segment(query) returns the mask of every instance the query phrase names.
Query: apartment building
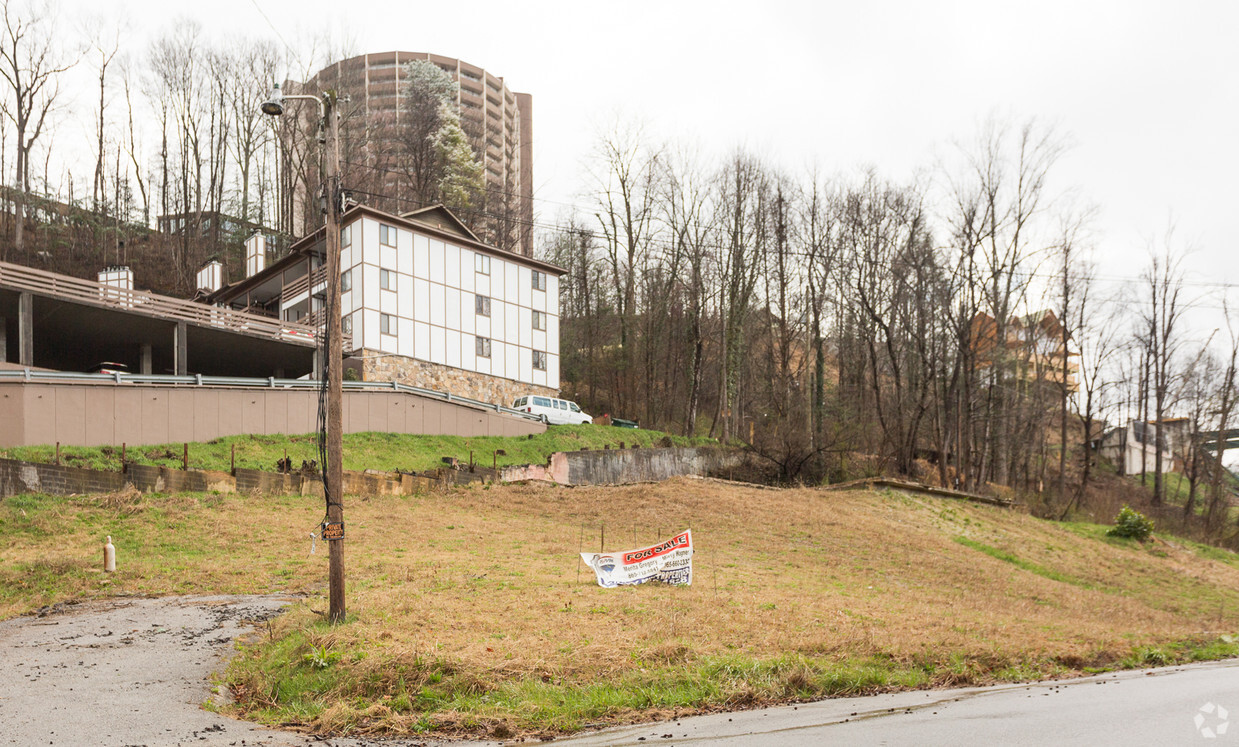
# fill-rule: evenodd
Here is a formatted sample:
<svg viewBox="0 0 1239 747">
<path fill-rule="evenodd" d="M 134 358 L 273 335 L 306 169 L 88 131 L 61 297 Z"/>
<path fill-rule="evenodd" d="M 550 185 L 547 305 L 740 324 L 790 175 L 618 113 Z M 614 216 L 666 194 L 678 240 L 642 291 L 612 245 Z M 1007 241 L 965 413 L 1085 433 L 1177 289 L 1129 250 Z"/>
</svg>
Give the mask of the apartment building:
<svg viewBox="0 0 1239 747">
<path fill-rule="evenodd" d="M 1063 345 L 1063 327 L 1052 310 L 1042 310 L 1023 316 L 1012 316 L 1006 325 L 1004 341 L 1000 344 L 998 337 L 998 326 L 993 316 L 982 311 L 971 320 L 972 344 L 980 366 L 987 368 L 995 366 L 1006 375 L 1057 387 L 1065 386 L 1069 393 L 1078 391 L 1078 351 L 1070 346 L 1071 341 L 1068 335 L 1068 345 Z M 1064 383 L 1064 363 L 1066 376 Z"/>
<path fill-rule="evenodd" d="M 428 60 L 443 70 L 458 84 L 456 104 L 464 131 L 482 167 L 486 185 L 485 204 L 475 216 L 461 216 L 496 246 L 532 257 L 532 143 L 532 96 L 510 90 L 503 77 L 459 59 L 423 52 L 391 51 L 362 55 L 335 62 L 304 82 L 285 82 L 285 90 L 292 93 L 314 93 L 332 87 L 349 100 L 343 105 L 342 146 L 345 151 L 345 186 L 369 192 L 364 201 L 373 206 L 397 214 L 426 206 L 410 204 L 402 182 L 402 168 L 392 144 L 398 142 L 401 119 L 409 117 L 402 102 L 405 64 L 415 60 Z M 300 235 L 306 231 L 307 215 L 316 216 L 316 208 L 301 190 L 294 199 L 290 232 Z"/>
<path fill-rule="evenodd" d="M 342 319 L 348 344 L 346 364 L 368 381 L 396 381 L 493 403 L 508 404 L 520 394 L 535 393 L 554 397 L 559 385 L 559 336 L 558 285 L 562 269 L 525 255 L 488 246 L 445 207 L 435 206 L 399 216 L 366 206 L 352 206 L 341 218 Z M 261 234 L 247 242 L 247 278 L 223 288 L 207 290 L 206 303 L 312 325 L 322 324 L 326 287 L 324 228 L 293 244 L 288 254 L 268 266 Z"/>
</svg>

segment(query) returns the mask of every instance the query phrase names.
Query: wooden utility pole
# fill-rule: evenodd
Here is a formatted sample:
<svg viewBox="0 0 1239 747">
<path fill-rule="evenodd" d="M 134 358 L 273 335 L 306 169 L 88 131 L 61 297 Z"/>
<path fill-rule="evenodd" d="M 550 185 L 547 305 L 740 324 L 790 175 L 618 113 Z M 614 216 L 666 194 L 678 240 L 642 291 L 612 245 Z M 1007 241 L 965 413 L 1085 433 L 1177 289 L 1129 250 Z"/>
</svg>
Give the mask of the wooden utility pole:
<svg viewBox="0 0 1239 747">
<path fill-rule="evenodd" d="M 338 122 L 336 111 L 337 95 L 333 89 L 321 95 L 325 137 L 322 155 L 324 195 L 326 199 L 325 240 L 327 279 L 327 303 L 326 314 L 327 353 L 324 365 L 328 389 L 326 433 L 327 449 L 327 463 L 324 467 L 328 525 L 339 525 L 338 538 L 328 538 L 329 556 L 329 621 L 334 624 L 343 622 L 346 614 L 344 566 L 342 436 L 342 353 L 340 208 Z"/>
<path fill-rule="evenodd" d="M 324 247 L 327 276 L 327 296 L 324 310 L 325 348 L 322 366 L 327 388 L 327 408 L 325 428 L 326 454 L 322 468 L 326 501 L 326 518 L 321 527 L 321 538 L 329 544 L 329 620 L 333 625 L 343 622 L 346 615 L 343 554 L 344 550 L 342 440 L 342 321 L 341 313 L 340 238 L 341 191 L 339 181 L 339 134 L 336 110 L 338 96 L 335 90 L 324 91 L 318 96 L 302 94 L 285 96 L 276 82 L 269 98 L 260 108 L 268 116 L 281 116 L 284 112 L 284 102 L 290 100 L 317 101 L 322 119 L 320 125 L 320 168 L 325 219 Z M 313 271 L 309 268 L 310 291 L 313 292 Z"/>
</svg>

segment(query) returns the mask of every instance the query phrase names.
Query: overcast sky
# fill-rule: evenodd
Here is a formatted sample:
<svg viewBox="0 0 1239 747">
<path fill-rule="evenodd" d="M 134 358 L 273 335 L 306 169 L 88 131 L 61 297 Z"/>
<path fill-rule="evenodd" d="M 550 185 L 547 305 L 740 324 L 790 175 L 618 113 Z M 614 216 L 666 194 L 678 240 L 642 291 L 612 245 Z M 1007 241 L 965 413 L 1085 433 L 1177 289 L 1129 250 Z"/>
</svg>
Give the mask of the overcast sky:
<svg viewBox="0 0 1239 747">
<path fill-rule="evenodd" d="M 1101 208 L 1096 224 L 1101 273 L 1108 277 L 1136 276 L 1152 241 L 1174 220 L 1179 243 L 1195 248 L 1188 262 L 1197 289 L 1239 281 L 1239 242 L 1229 224 L 1239 198 L 1239 2 L 770 2 L 484 2 L 320 2 L 316 0 L 218 0 L 192 4 L 66 0 L 65 5 L 85 13 L 127 14 L 135 53 L 179 14 L 198 19 L 209 35 L 248 34 L 302 50 L 312 34 L 330 34 L 347 52 L 428 51 L 467 60 L 505 78 L 509 88 L 534 96 L 535 211 L 549 223 L 569 204 L 582 204 L 582 164 L 599 129 L 618 116 L 639 119 L 658 138 L 688 141 L 720 156 L 741 145 L 794 174 L 818 169 L 852 175 L 866 165 L 897 181 L 927 171 L 959 141 L 969 140 L 989 115 L 1050 122 L 1074 144 L 1056 169 L 1055 189 L 1074 189 Z"/>
</svg>

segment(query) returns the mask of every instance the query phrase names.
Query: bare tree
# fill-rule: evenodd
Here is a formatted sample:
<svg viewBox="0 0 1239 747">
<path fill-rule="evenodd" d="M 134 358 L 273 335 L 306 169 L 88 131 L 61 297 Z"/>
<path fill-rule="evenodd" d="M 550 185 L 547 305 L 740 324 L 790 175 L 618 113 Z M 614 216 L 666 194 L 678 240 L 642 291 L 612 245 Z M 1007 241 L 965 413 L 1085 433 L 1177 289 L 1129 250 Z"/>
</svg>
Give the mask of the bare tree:
<svg viewBox="0 0 1239 747">
<path fill-rule="evenodd" d="M 660 154 L 650 148 L 640 127 L 633 125 L 618 125 L 598 144 L 596 184 L 598 189 L 596 218 L 602 233 L 604 250 L 615 291 L 616 312 L 619 325 L 618 358 L 616 362 L 613 395 L 616 406 L 622 409 L 630 402 L 635 318 L 637 311 L 637 279 L 650 250 L 656 228 L 659 167 Z"/>
<path fill-rule="evenodd" d="M 5 81 L 8 93 L 2 110 L 5 117 L 13 123 L 15 129 L 17 195 L 14 248 L 19 253 L 24 250 L 24 229 L 25 211 L 30 185 L 30 157 L 32 148 L 44 131 L 48 116 L 53 110 L 60 95 L 60 76 L 75 63 L 62 49 L 55 24 L 56 10 L 48 3 L 20 10 L 15 3 L 5 2 L 3 6 L 4 30 L 0 45 L 0 75 Z M 7 251 L 0 255 L 7 258 Z"/>
<path fill-rule="evenodd" d="M 1179 327 L 1187 307 L 1183 294 L 1182 255 L 1173 249 L 1173 229 L 1167 231 L 1162 252 L 1151 252 L 1149 264 L 1142 274 L 1141 281 L 1147 294 L 1141 315 L 1146 333 L 1146 359 L 1151 375 L 1148 389 L 1153 400 L 1155 424 L 1154 473 L 1154 487 L 1153 504 L 1161 505 L 1165 497 L 1163 443 L 1166 436 L 1164 425 L 1168 409 L 1172 401 L 1172 390 L 1178 374 L 1175 365 L 1182 343 Z"/>
</svg>

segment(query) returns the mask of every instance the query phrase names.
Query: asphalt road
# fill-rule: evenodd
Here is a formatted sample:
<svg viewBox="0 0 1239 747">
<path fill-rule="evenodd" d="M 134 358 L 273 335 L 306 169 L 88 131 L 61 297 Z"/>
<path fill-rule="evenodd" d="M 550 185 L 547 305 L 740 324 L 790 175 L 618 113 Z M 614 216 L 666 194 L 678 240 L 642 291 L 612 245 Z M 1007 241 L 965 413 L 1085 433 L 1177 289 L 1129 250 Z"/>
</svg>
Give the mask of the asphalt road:
<svg viewBox="0 0 1239 747">
<path fill-rule="evenodd" d="M 913 692 L 833 700 L 764 710 L 686 718 L 672 722 L 614 729 L 555 742 L 575 747 L 623 745 L 680 745 L 701 744 L 758 747 L 781 745 L 1120 745 L 1239 745 L 1239 663 L 1238 659 L 1189 666 L 1125 672 L 1079 679 L 979 688 Z"/>
</svg>

